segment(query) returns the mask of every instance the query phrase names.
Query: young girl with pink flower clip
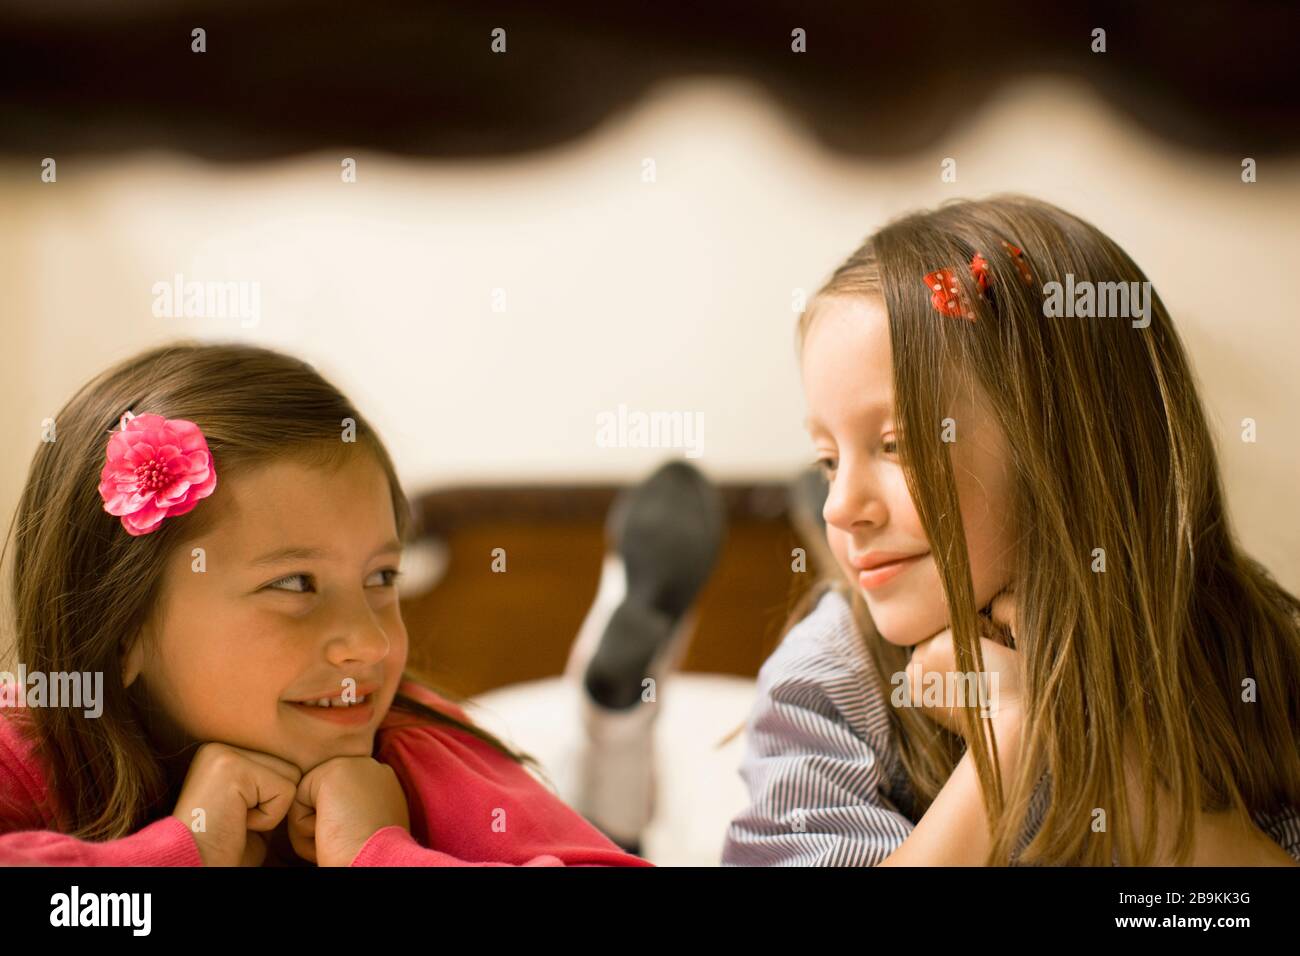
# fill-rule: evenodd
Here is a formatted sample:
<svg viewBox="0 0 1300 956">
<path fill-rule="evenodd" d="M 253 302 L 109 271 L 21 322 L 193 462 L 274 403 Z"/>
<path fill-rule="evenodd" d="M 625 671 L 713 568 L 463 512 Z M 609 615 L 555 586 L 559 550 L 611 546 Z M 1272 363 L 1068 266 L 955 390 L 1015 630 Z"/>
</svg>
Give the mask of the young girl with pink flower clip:
<svg viewBox="0 0 1300 956">
<path fill-rule="evenodd" d="M 249 345 L 177 345 L 150 350 L 99 375 L 75 395 L 57 415 L 56 441 L 39 444 L 4 553 L 12 549 L 11 599 L 19 660 L 29 674 L 103 674 L 102 715 L 64 706 L 23 706 L 23 687 L 0 692 L 0 865 L 649 865 L 622 851 L 537 782 L 519 755 L 473 724 L 463 710 L 406 671 L 407 641 L 395 585 L 410 513 L 389 456 L 367 420 L 309 364 Z"/>
</svg>

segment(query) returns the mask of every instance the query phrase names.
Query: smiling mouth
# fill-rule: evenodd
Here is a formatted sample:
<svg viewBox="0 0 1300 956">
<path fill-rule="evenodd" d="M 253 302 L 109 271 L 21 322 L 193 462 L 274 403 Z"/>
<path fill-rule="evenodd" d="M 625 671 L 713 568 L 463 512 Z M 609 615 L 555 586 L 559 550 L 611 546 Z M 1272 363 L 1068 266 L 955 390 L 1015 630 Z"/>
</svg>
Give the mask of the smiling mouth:
<svg viewBox="0 0 1300 956">
<path fill-rule="evenodd" d="M 353 701 L 347 701 L 341 696 L 334 698 L 321 698 L 317 700 L 297 701 L 290 701 L 289 703 L 307 706 L 326 708 L 343 708 L 362 705 L 374 695 L 361 695 Z"/>
<path fill-rule="evenodd" d="M 859 585 L 865 589 L 870 590 L 882 587 L 910 568 L 914 566 L 922 559 L 928 556 L 929 552 L 877 565 L 871 568 L 859 570 L 857 577 Z"/>
<path fill-rule="evenodd" d="M 372 693 L 358 698 L 355 703 L 346 703 L 330 700 L 324 705 L 318 702 L 297 702 L 287 701 L 283 703 L 292 710 L 321 722 L 347 726 L 362 727 L 369 724 L 376 714 L 376 695 Z"/>
</svg>

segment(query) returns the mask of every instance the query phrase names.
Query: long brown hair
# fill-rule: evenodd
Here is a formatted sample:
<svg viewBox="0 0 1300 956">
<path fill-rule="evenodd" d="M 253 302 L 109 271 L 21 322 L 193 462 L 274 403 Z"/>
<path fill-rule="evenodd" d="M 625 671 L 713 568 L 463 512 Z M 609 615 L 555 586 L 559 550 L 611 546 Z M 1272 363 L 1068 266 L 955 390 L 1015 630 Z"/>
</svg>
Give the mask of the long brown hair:
<svg viewBox="0 0 1300 956">
<path fill-rule="evenodd" d="M 1148 864 L 1154 855 L 1159 817 L 1175 821 L 1179 863 L 1190 858 L 1196 813 L 1230 810 L 1259 816 L 1300 804 L 1300 602 L 1240 549 L 1229 522 L 1214 444 L 1186 354 L 1164 304 L 1152 290 L 1146 328 L 1124 318 L 1047 315 L 1045 283 L 1148 281 L 1132 259 L 1096 227 L 1046 202 L 1009 194 L 980 201 L 956 201 L 897 219 L 872 235 L 831 275 L 799 322 L 800 343 L 825 297 L 880 296 L 889 317 L 899 452 L 913 501 L 938 561 L 960 671 L 983 670 L 978 638 L 987 624 L 978 613 L 949 452 L 940 427 L 958 390 L 982 390 L 1007 441 L 1015 483 L 1010 507 L 1019 548 L 1013 576 L 1024 677 L 1025 724 L 1019 769 L 1004 793 L 985 722 L 964 711 L 994 838 L 989 863 L 1110 864 L 1117 850 L 1124 863 Z M 949 777 L 961 748 L 914 708 L 890 709 L 905 766 L 924 809 Z M 943 316 L 932 305 L 924 274 L 951 267 L 976 321 Z M 863 601 L 852 604 L 882 680 L 905 669 L 911 650 L 878 639 Z M 1144 832 L 1135 847 L 1126 787 L 1125 749 L 1131 745 L 1141 756 Z M 1039 830 L 1021 854 L 1014 853 L 1042 769 L 1050 775 L 1051 800 Z M 988 261 L 993 293 L 983 296 L 967 268 L 976 252 Z M 1020 248 L 1034 280 L 1026 286 L 1004 241 Z M 1172 799 L 1172 815 L 1156 810 L 1157 783 Z M 1110 825 L 1093 833 L 1095 810 L 1104 809 Z"/>
<path fill-rule="evenodd" d="M 180 342 L 148 350 L 96 376 L 74 395 L 55 417 L 54 439 L 38 446 L 10 533 L 15 541 L 10 596 L 18 657 L 30 671 L 104 674 L 103 714 L 88 721 L 76 709 L 35 707 L 14 711 L 43 759 L 61 830 L 88 840 L 118 839 L 166 812 L 179 784 L 147 740 L 146 703 L 122 685 L 120 649 L 139 633 L 159 593 L 168 554 L 181 544 L 204 533 L 215 512 L 202 507 L 137 538 L 124 533 L 118 519 L 106 513 L 97 489 L 108 437 L 127 410 L 190 420 L 200 426 L 224 480 L 269 460 L 288 456 L 325 465 L 358 453 L 371 454 L 387 476 L 399 538 L 406 542 L 412 526 L 409 504 L 381 438 L 344 395 L 305 362 L 271 350 L 240 344 L 217 345 Z M 469 732 L 521 763 L 534 763 L 481 729 L 399 693 L 392 708 Z M 355 423 L 355 442 L 339 441 L 347 419 Z M 409 669 L 403 676 L 449 696 Z"/>
</svg>

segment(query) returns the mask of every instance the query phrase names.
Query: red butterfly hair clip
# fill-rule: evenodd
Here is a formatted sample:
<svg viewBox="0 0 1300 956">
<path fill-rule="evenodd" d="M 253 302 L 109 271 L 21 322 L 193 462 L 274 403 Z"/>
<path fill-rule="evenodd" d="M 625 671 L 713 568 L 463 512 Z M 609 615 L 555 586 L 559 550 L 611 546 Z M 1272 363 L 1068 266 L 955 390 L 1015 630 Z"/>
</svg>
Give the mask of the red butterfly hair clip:
<svg viewBox="0 0 1300 956">
<path fill-rule="evenodd" d="M 944 315 L 975 321 L 974 311 L 961 295 L 960 287 L 952 269 L 944 268 L 926 274 L 923 280 L 926 286 L 932 290 L 931 301 L 934 308 Z M 973 255 L 969 265 L 972 276 L 982 295 L 987 294 L 993 285 L 988 260 L 978 252 Z M 1020 277 L 1027 287 L 1033 284 L 1032 275 L 1020 249 L 1004 240 L 1000 243 L 1009 253 Z"/>
</svg>

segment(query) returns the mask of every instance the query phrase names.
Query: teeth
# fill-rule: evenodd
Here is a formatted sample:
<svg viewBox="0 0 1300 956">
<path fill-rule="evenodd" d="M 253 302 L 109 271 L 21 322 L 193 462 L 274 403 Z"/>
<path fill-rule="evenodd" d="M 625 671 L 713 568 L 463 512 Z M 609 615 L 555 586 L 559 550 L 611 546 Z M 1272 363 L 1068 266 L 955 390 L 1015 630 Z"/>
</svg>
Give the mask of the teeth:
<svg viewBox="0 0 1300 956">
<path fill-rule="evenodd" d="M 324 707 L 324 708 L 335 707 L 348 707 L 363 704 L 367 699 L 367 695 L 359 696 L 353 703 L 345 702 L 341 697 L 336 699 L 322 698 L 317 701 L 302 701 L 301 703 L 307 706 Z"/>
</svg>

